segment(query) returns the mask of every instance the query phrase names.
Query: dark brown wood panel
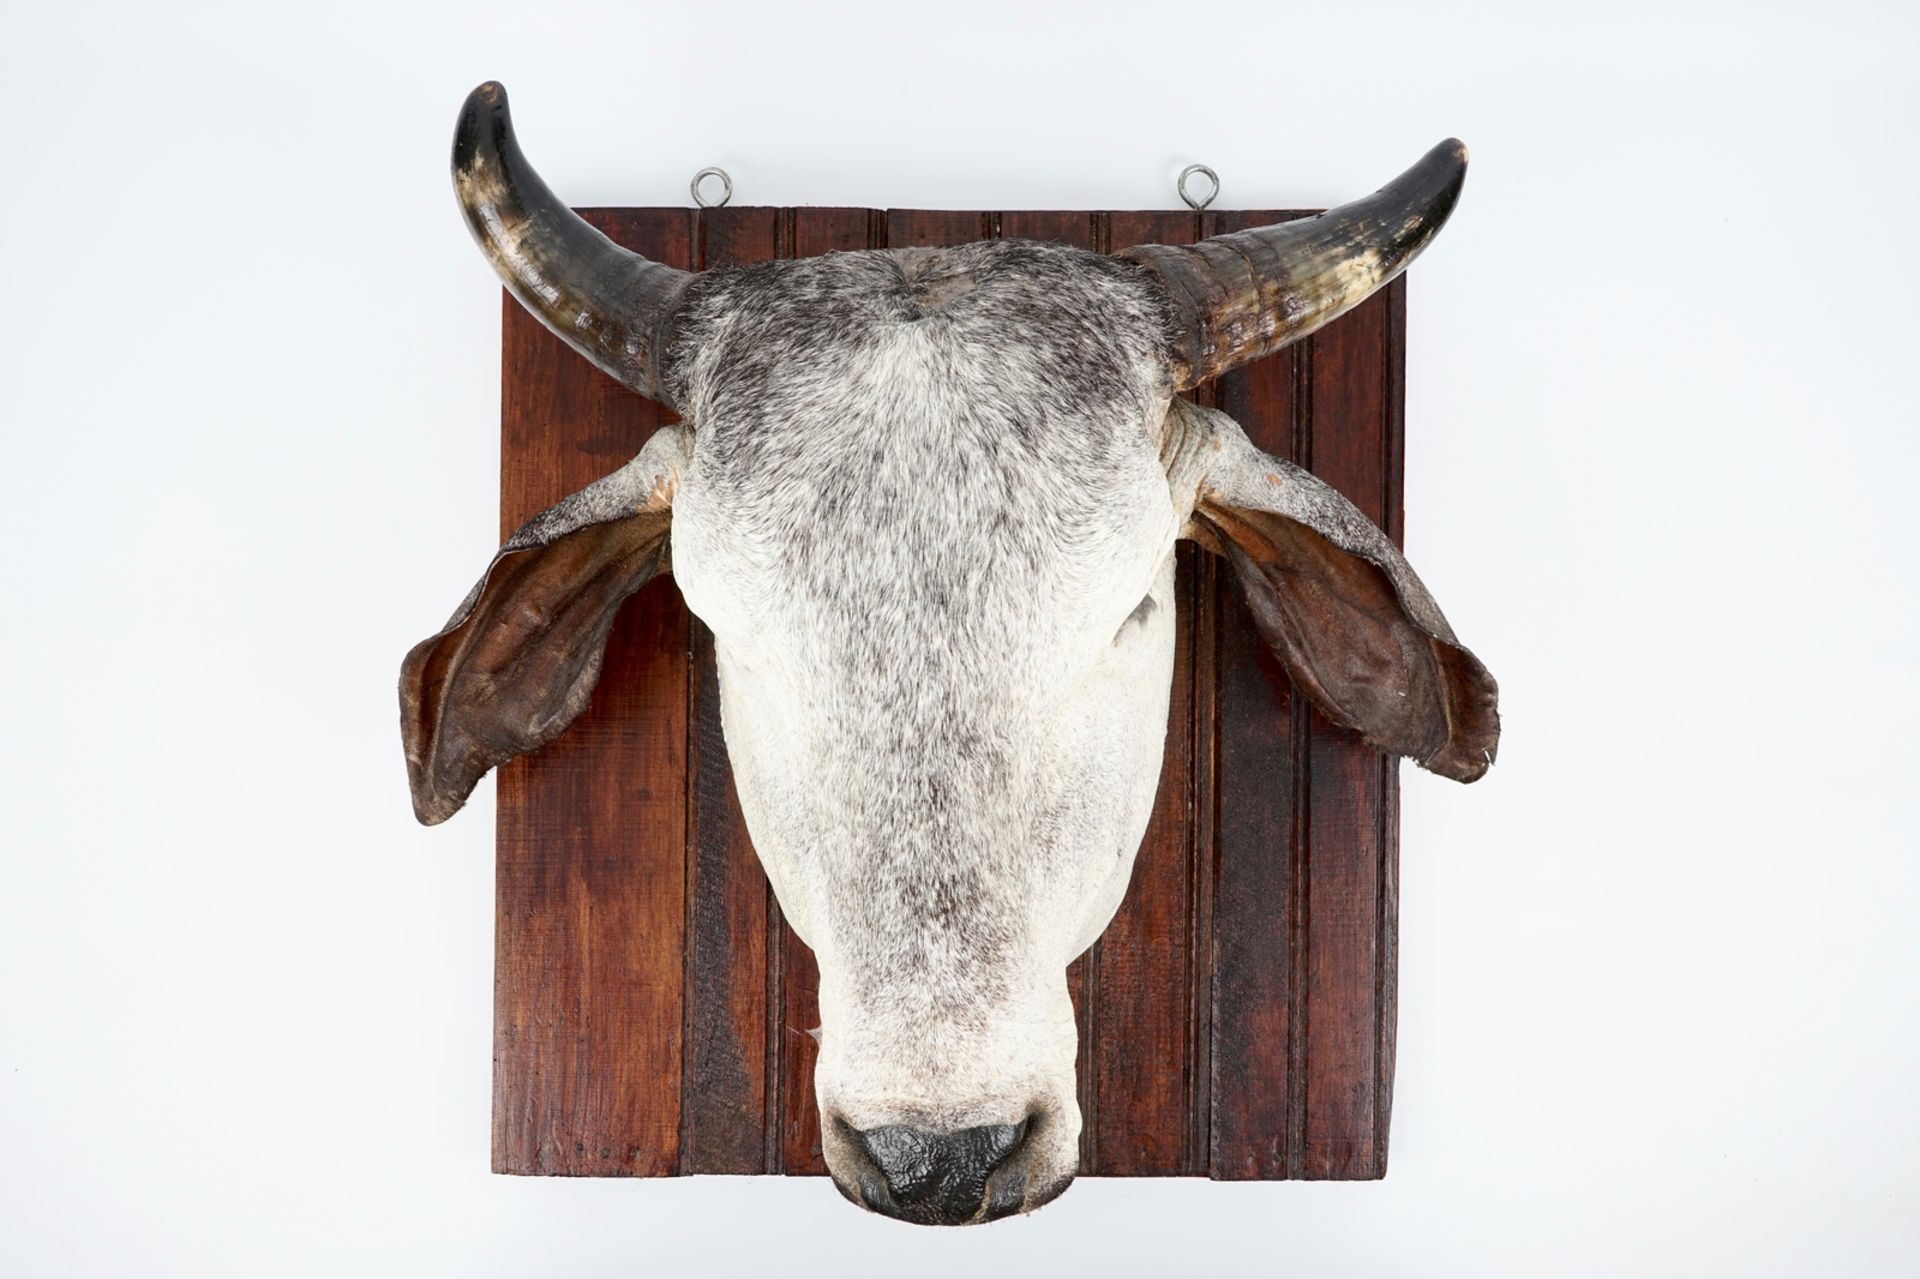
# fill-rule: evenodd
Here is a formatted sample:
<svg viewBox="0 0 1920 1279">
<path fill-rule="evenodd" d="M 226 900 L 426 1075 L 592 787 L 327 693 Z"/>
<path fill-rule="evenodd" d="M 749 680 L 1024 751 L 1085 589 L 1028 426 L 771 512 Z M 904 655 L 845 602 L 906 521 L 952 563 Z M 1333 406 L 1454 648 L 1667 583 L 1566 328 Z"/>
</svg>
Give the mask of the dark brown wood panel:
<svg viewBox="0 0 1920 1279">
<path fill-rule="evenodd" d="M 498 770 L 494 1168 L 503 1172 L 585 1175 L 665 1175 L 678 1171 L 682 1035 L 681 968 L 685 937 L 686 652 L 688 616 L 669 579 L 646 586 L 623 610 L 610 638 L 593 704 L 561 739 Z M 503 305 L 502 534 L 549 504 L 629 460 L 667 415 L 582 362 L 510 300 Z M 659 260 L 684 265 L 692 261 L 688 217 L 601 210 L 592 219 L 604 232 Z"/>
<path fill-rule="evenodd" d="M 995 237 L 996 214 L 981 212 L 922 210 L 889 210 L 886 215 L 886 246 L 899 248 L 956 245 Z"/>
<path fill-rule="evenodd" d="M 681 1118 L 681 1173 L 749 1174 L 769 1171 L 769 890 L 748 836 L 733 784 L 722 728 L 712 633 L 696 619 L 690 619 L 687 886 L 688 900 L 684 1001 L 685 1048 Z M 780 209 L 719 207 L 699 214 L 696 260 L 700 268 L 772 260 L 785 248 L 785 220 Z"/>
<path fill-rule="evenodd" d="M 1082 1035 L 1083 1174 L 1242 1177 L 1377 1177 L 1384 1169 L 1392 1071 L 1397 775 L 1392 764 L 1309 712 L 1254 635 L 1232 577 L 1194 547 L 1180 550 L 1177 658 L 1163 778 L 1127 900 L 1104 936 L 1068 973 Z M 498 1171 L 606 1175 L 823 1171 L 813 1085 L 818 978 L 811 953 L 785 926 L 746 836 L 720 730 L 712 639 L 664 579 L 647 587 L 621 615 L 593 707 L 561 741 L 500 771 L 495 1163 Z M 1260 447 L 1311 466 L 1400 536 L 1402 285 L 1317 335 L 1194 394 L 1231 412 Z M 1267 211 L 1222 214 L 738 208 L 588 211 L 609 235 L 666 262 L 703 266 L 880 246 L 937 245 L 1016 235 L 1109 250 L 1152 241 L 1173 243 L 1294 215 Z M 502 522 L 506 528 L 627 460 L 667 415 L 593 371 L 508 301 L 504 337 Z"/>
<path fill-rule="evenodd" d="M 1098 231 L 1104 215 L 1083 211 L 1009 211 L 992 215 L 996 219 L 1000 238 L 1050 241 L 1087 249 L 1099 248 Z"/>
<path fill-rule="evenodd" d="M 1285 671 L 1255 633 L 1237 584 L 1220 573 L 1215 600 L 1220 619 L 1217 667 L 1216 822 L 1214 873 L 1209 1172 L 1221 1180 L 1286 1178 L 1295 1141 L 1294 1052 L 1295 859 L 1301 848 L 1294 698 Z M 1296 461 L 1306 408 L 1299 381 L 1311 358 L 1312 338 L 1227 375 L 1216 387 L 1217 405 L 1239 422 L 1255 445 L 1281 458 Z M 1289 216 L 1280 210 L 1210 214 L 1207 234 L 1267 224 Z"/>
<path fill-rule="evenodd" d="M 1297 1177 L 1343 1179 L 1378 1177 L 1384 1173 L 1384 1149 L 1376 1140 L 1377 1112 L 1388 1090 L 1380 1050 L 1381 1027 L 1392 1022 L 1392 985 L 1381 963 L 1388 922 L 1385 864 L 1391 858 L 1388 774 L 1394 762 L 1314 711 L 1306 735 L 1306 817 L 1303 897 L 1305 981 L 1297 996 L 1304 999 L 1304 1125 Z M 1398 473 L 1390 470 L 1393 425 L 1389 404 L 1393 366 L 1391 293 L 1382 291 L 1312 339 L 1306 464 L 1378 523 L 1386 524 L 1398 500 Z"/>
<path fill-rule="evenodd" d="M 1398 759 L 1381 759 L 1379 889 L 1375 963 L 1377 976 L 1374 1136 L 1372 1178 L 1383 1178 L 1387 1173 L 1397 1046 L 1398 936 L 1400 820 L 1400 768 Z M 1385 379 L 1386 443 L 1381 497 L 1385 508 L 1382 526 L 1397 545 L 1404 548 L 1405 430 L 1405 376 L 1407 277 L 1403 275 L 1385 290 Z"/>
<path fill-rule="evenodd" d="M 1178 613 L 1175 662 L 1161 782 L 1125 900 L 1092 950 L 1089 1029 L 1092 1096 L 1085 1123 L 1093 1138 L 1085 1170 L 1089 1175 L 1166 1176 L 1198 1171 L 1189 1167 L 1188 1132 L 1195 1079 L 1191 1016 L 1196 849 L 1194 834 L 1194 615 L 1198 606 L 1196 556 L 1190 546 L 1180 548 L 1175 594 Z M 1108 218 L 1108 250 L 1115 251 L 1143 243 L 1191 243 L 1199 229 L 1193 213 L 1114 212 Z"/>
</svg>

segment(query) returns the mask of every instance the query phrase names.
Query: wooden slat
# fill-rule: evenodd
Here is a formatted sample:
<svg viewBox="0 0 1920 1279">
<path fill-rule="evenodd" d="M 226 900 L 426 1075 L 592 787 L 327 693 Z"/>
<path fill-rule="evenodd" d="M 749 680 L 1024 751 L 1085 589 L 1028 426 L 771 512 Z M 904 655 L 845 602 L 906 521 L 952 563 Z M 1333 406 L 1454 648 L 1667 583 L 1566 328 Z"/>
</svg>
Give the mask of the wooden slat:
<svg viewBox="0 0 1920 1279">
<path fill-rule="evenodd" d="M 685 964 L 684 1052 L 680 1171 L 684 1173 L 747 1174 L 769 1171 L 769 890 L 745 828 L 733 781 L 722 729 L 712 633 L 695 618 L 690 623 L 687 889 L 689 902 Z M 716 208 L 699 214 L 697 260 L 700 267 L 761 262 L 780 256 L 783 213 L 773 208 Z"/>
<path fill-rule="evenodd" d="M 682 1018 L 680 978 L 685 926 L 686 612 L 669 579 L 648 585 L 624 608 L 609 640 L 593 704 L 559 741 L 498 770 L 494 1167 L 501 1172 L 588 1175 L 666 1175 L 678 1169 Z M 563 496 L 626 462 L 667 415 L 576 358 L 508 298 L 503 322 L 502 532 Z M 603 211 L 591 219 L 610 235 L 662 261 L 686 266 L 691 251 L 686 214 Z"/>
<path fill-rule="evenodd" d="M 1214 873 L 1209 1174 L 1220 1179 L 1269 1179 L 1288 1176 L 1292 1082 L 1293 890 L 1299 814 L 1293 692 L 1284 670 L 1259 638 L 1231 573 L 1221 573 L 1215 595 L 1219 616 L 1217 749 L 1215 779 L 1217 822 Z M 1295 390 L 1311 338 L 1223 377 L 1217 389 L 1218 405 L 1241 425 L 1256 446 L 1285 459 L 1296 457 L 1296 415 L 1304 411 Z M 1274 210 L 1210 214 L 1207 234 L 1267 224 L 1287 216 Z"/>
<path fill-rule="evenodd" d="M 1387 1172 L 1397 1045 L 1398 938 L 1400 801 L 1400 768 L 1397 759 L 1382 759 L 1380 879 L 1379 910 L 1376 927 L 1379 1003 L 1375 1010 L 1377 1021 L 1375 1085 L 1373 1177 L 1382 1178 Z M 1383 479 L 1384 529 L 1397 545 L 1404 547 L 1405 427 L 1405 376 L 1407 276 L 1403 275 L 1383 291 L 1386 310 L 1385 359 L 1386 457 Z"/>
<path fill-rule="evenodd" d="M 1136 1176 L 1177 1175 L 1188 1171 L 1187 1139 L 1193 1107 L 1191 1009 L 1194 843 L 1192 780 L 1194 612 L 1197 604 L 1195 558 L 1191 547 L 1181 548 L 1176 581 L 1177 640 L 1163 770 L 1149 827 L 1137 857 L 1129 891 L 1114 919 L 1092 949 L 1089 987 L 1091 1060 L 1087 1130 L 1092 1134 L 1085 1170 L 1090 1175 Z M 1108 249 L 1118 250 L 1142 243 L 1188 243 L 1196 235 L 1196 219 L 1189 213 L 1115 212 L 1108 219 Z"/>
<path fill-rule="evenodd" d="M 1009 211 L 991 215 L 998 225 L 998 237 L 1009 239 L 1017 238 L 1057 242 L 1085 249 L 1097 248 L 1096 233 L 1104 215 L 1083 211 Z"/>
<path fill-rule="evenodd" d="M 1305 1000 L 1304 1113 L 1298 1177 L 1350 1179 L 1381 1176 L 1385 1152 L 1376 1145 L 1377 1122 L 1391 1080 L 1381 1075 L 1380 1028 L 1391 1023 L 1392 989 L 1382 965 L 1389 881 L 1382 867 L 1391 856 L 1388 775 L 1395 765 L 1349 730 L 1334 727 L 1316 711 L 1310 717 L 1307 741 L 1306 879 L 1303 887 L 1305 984 L 1295 995 Z M 1312 413 L 1306 459 L 1314 473 L 1337 487 L 1369 517 L 1384 524 L 1397 501 L 1397 475 L 1389 474 L 1390 436 L 1391 307 L 1383 292 L 1314 336 L 1310 366 Z"/>
<path fill-rule="evenodd" d="M 960 211 L 895 209 L 886 212 L 887 245 L 894 248 L 947 246 L 994 238 L 994 214 L 980 212 Z"/>
</svg>

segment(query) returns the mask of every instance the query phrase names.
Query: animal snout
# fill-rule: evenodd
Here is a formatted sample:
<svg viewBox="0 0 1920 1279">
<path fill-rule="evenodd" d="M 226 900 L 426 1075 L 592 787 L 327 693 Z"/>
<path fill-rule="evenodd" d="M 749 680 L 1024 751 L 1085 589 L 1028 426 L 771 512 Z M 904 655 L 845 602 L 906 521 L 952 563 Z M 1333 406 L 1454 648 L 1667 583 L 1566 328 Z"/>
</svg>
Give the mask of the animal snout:
<svg viewBox="0 0 1920 1279">
<path fill-rule="evenodd" d="M 939 1133 L 901 1124 L 861 1130 L 842 1124 L 843 1134 L 858 1166 L 852 1170 L 862 1202 L 875 1212 L 921 1224 L 955 1225 L 996 1219 L 1020 1211 L 1027 1192 L 1028 1164 L 1021 1156 L 1031 1134 L 1032 1118 L 1013 1124 L 986 1125 Z"/>
</svg>

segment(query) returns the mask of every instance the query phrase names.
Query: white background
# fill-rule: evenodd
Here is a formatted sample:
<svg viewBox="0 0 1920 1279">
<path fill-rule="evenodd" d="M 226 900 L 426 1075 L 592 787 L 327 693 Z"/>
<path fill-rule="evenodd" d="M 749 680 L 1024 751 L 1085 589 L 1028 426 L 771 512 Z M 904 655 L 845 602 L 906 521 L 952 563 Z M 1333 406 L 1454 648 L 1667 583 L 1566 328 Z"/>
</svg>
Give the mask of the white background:
<svg viewBox="0 0 1920 1279">
<path fill-rule="evenodd" d="M 10 1275 L 962 1273 L 1884 1276 L 1920 1274 L 1920 828 L 1912 795 L 1920 698 L 1915 404 L 1916 18 L 1910 5 L 1611 4 L 1590 18 L 1557 6 L 1151 5 L 399 4 L 7 4 L 0 11 L 0 246 L 0 491 L 0 1271 Z M 397 661 L 461 596 L 495 545 L 498 291 L 456 214 L 445 169 L 451 124 L 466 90 L 489 76 L 509 85 L 527 150 L 571 203 L 681 203 L 699 165 L 727 165 L 741 202 L 957 207 L 1165 207 L 1182 164 L 1217 167 L 1227 208 L 1323 204 L 1367 193 L 1450 132 L 1470 141 L 1475 165 L 1455 220 L 1410 277 L 1408 550 L 1463 635 L 1501 678 L 1507 731 L 1499 768 L 1471 789 L 1406 771 L 1399 1070 L 1391 1175 L 1380 1185 L 1085 1181 L 1036 1217 L 966 1232 L 918 1230 L 854 1212 L 820 1180 L 513 1180 L 488 1174 L 492 785 L 460 820 L 429 832 L 411 820 L 394 720 Z"/>
</svg>

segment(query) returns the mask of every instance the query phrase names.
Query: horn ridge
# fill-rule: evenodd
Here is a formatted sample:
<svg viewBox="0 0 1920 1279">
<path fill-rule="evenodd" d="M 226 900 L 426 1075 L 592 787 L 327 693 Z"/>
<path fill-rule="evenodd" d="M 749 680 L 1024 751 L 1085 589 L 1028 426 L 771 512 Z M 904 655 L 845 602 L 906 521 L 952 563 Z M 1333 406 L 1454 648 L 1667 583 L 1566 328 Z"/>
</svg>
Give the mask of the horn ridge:
<svg viewBox="0 0 1920 1279">
<path fill-rule="evenodd" d="M 1175 386 L 1182 391 L 1263 356 L 1322 327 L 1398 276 L 1434 237 L 1450 215 L 1464 182 L 1468 155 L 1463 142 L 1449 138 L 1434 147 L 1415 164 L 1379 191 L 1311 218 L 1218 235 L 1191 246 L 1142 245 L 1119 254 L 1152 270 L 1166 291 L 1176 313 L 1171 354 Z"/>
<path fill-rule="evenodd" d="M 528 163 L 516 140 L 504 87 L 491 80 L 475 88 L 465 101 L 457 124 L 452 152 L 453 181 L 468 226 L 510 293 L 543 324 L 594 365 L 637 392 L 665 404 L 662 365 L 674 312 L 695 274 L 658 263 L 616 245 L 561 202 Z"/>
</svg>

